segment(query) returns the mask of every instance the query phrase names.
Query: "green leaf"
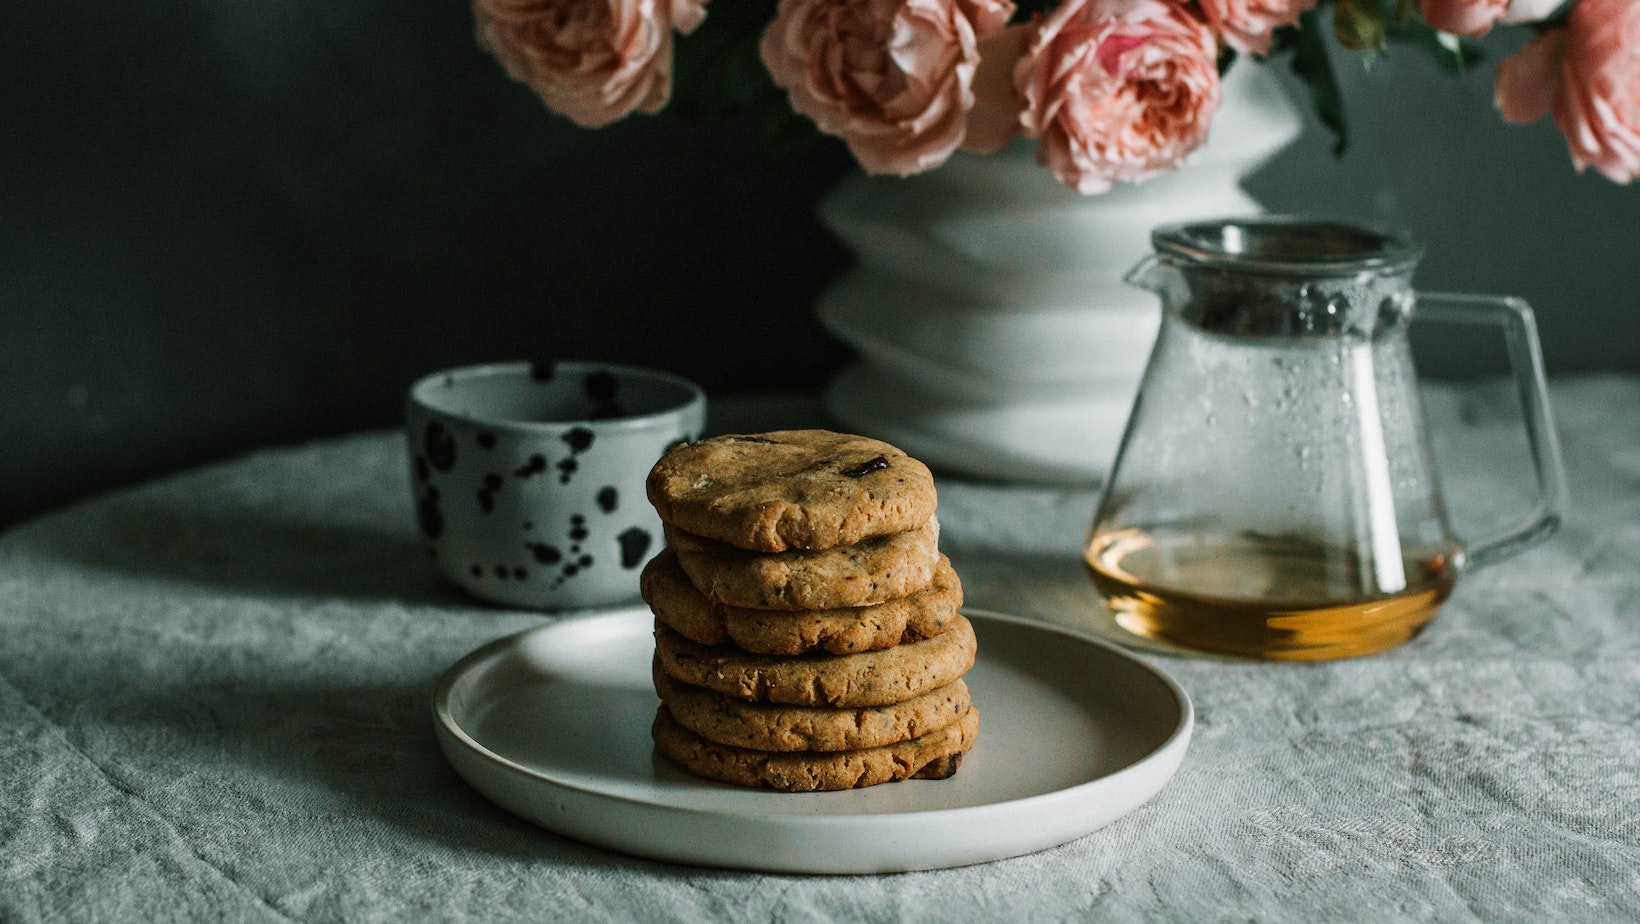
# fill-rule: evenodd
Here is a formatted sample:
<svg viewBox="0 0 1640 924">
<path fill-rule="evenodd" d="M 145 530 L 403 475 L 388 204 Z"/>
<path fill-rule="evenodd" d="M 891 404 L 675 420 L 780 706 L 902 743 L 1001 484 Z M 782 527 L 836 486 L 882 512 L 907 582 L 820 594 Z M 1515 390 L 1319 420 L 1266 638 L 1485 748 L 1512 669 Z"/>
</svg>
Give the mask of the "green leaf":
<svg viewBox="0 0 1640 924">
<path fill-rule="evenodd" d="M 1261 60 L 1268 60 L 1284 53 L 1291 52 L 1296 46 L 1299 34 L 1298 28 L 1291 26 L 1277 28 L 1272 34 L 1271 46 Z"/>
<path fill-rule="evenodd" d="M 1484 59 L 1484 55 L 1476 44 L 1467 39 L 1436 30 L 1421 19 L 1412 19 L 1405 22 L 1392 25 L 1387 34 L 1388 38 L 1399 43 L 1413 44 L 1426 50 L 1443 70 L 1456 74 L 1462 74 Z"/>
<path fill-rule="evenodd" d="M 1380 52 L 1386 49 L 1386 16 L 1384 8 L 1379 0 L 1336 0 L 1334 7 L 1333 30 L 1337 41 L 1345 47 L 1359 51 Z"/>
<path fill-rule="evenodd" d="M 1334 154 L 1340 157 L 1347 148 L 1348 136 L 1341 93 L 1331 66 L 1327 44 L 1317 11 L 1312 9 L 1302 14 L 1299 25 L 1291 36 L 1284 40 L 1283 44 L 1290 44 L 1292 51 L 1291 70 L 1307 85 L 1317 117 L 1332 133 L 1335 139 Z"/>
<path fill-rule="evenodd" d="M 764 25 L 773 17 L 775 0 L 734 0 L 730 2 L 710 4 L 705 21 L 691 35 L 679 37 L 674 47 L 672 111 L 691 117 L 716 116 L 730 113 L 752 106 L 773 84 L 758 56 L 758 45 Z"/>
</svg>

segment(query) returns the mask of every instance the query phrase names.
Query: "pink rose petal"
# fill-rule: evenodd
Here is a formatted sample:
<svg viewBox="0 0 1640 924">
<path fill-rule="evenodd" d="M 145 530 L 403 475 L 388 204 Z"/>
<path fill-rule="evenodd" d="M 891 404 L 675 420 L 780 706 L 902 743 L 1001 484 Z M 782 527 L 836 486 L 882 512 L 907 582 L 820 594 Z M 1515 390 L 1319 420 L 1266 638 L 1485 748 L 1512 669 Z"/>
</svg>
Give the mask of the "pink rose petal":
<svg viewBox="0 0 1640 924">
<path fill-rule="evenodd" d="M 1494 101 L 1504 120 L 1516 124 L 1525 124 L 1538 120 L 1549 113 L 1560 87 L 1565 36 L 1565 29 L 1553 29 L 1535 38 L 1514 55 L 1500 63 L 1496 71 Z"/>
<path fill-rule="evenodd" d="M 1591 166 L 1615 182 L 1628 183 L 1640 175 L 1640 39 L 1640 4 L 1631 0 L 1581 0 L 1573 6 L 1565 32 L 1562 78 L 1553 109 L 1554 121 L 1568 140 L 1574 162 L 1580 170 Z"/>
<path fill-rule="evenodd" d="M 1224 43 L 1239 51 L 1252 54 L 1266 54 L 1270 48 L 1273 32 L 1279 27 L 1297 24 L 1301 13 L 1317 6 L 1316 0 L 1199 0 L 1199 6 L 1206 21 Z"/>
</svg>

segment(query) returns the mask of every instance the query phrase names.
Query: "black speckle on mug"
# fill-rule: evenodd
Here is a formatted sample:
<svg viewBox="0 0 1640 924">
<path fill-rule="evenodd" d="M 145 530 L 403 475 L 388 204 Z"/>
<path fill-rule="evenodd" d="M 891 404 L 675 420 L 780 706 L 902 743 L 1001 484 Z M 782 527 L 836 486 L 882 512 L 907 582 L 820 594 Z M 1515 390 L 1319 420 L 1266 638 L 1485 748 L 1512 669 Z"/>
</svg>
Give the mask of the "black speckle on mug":
<svg viewBox="0 0 1640 924">
<path fill-rule="evenodd" d="M 439 504 L 437 490 L 430 489 L 422 495 L 417 504 L 417 518 L 419 527 L 424 536 L 429 539 L 437 539 L 443 534 L 445 524 Z"/>
<path fill-rule="evenodd" d="M 528 577 L 528 570 L 522 567 L 515 567 L 513 570 L 513 577 L 517 580 L 526 580 Z"/>
<path fill-rule="evenodd" d="M 423 436 L 424 449 L 428 460 L 433 467 L 442 472 L 449 472 L 455 463 L 456 447 L 454 436 L 437 420 L 428 423 Z"/>
<path fill-rule="evenodd" d="M 582 427 L 575 427 L 562 436 L 562 440 L 568 445 L 572 452 L 578 454 L 589 449 L 595 438 L 595 434 L 592 430 Z"/>
<path fill-rule="evenodd" d="M 494 567 L 494 573 L 497 578 L 505 579 L 508 577 L 509 571 L 507 565 L 499 564 Z"/>
<path fill-rule="evenodd" d="M 535 543 L 526 546 L 531 552 L 537 562 L 549 565 L 555 564 L 562 560 L 563 556 L 559 549 L 551 545 L 543 543 Z"/>
<path fill-rule="evenodd" d="M 626 569 L 636 568 L 645 561 L 645 555 L 653 541 L 652 536 L 641 527 L 632 527 L 620 533 L 617 539 L 621 548 L 621 566 Z"/>
<path fill-rule="evenodd" d="M 556 375 L 556 361 L 536 361 L 531 364 L 531 376 L 534 381 L 543 382 L 551 380 Z"/>
<path fill-rule="evenodd" d="M 521 525 L 522 529 L 527 530 L 533 530 L 533 522 L 530 520 L 524 520 Z"/>
<path fill-rule="evenodd" d="M 568 534 L 569 538 L 577 542 L 587 539 L 589 535 L 589 531 L 583 522 L 574 522 L 571 527 Z"/>
<path fill-rule="evenodd" d="M 526 463 L 513 472 L 516 478 L 527 478 L 545 471 L 546 467 L 545 457 L 538 453 L 532 455 Z"/>
<path fill-rule="evenodd" d="M 579 570 L 578 566 L 572 563 L 565 566 L 562 573 L 567 577 L 571 577 L 577 574 Z"/>
<path fill-rule="evenodd" d="M 470 569 L 471 573 L 474 578 L 479 578 L 483 576 L 484 570 L 482 566 L 475 563 Z"/>
<path fill-rule="evenodd" d="M 494 497 L 490 491 L 481 489 L 477 493 L 477 497 L 479 505 L 482 511 L 487 514 L 493 512 L 495 506 Z"/>
<path fill-rule="evenodd" d="M 605 486 L 599 490 L 596 496 L 596 502 L 601 510 L 606 514 L 613 513 L 618 507 L 618 490 L 612 486 Z"/>
<path fill-rule="evenodd" d="M 483 479 L 483 485 L 485 489 L 492 492 L 499 491 L 503 485 L 503 477 L 498 473 L 486 473 Z"/>
<path fill-rule="evenodd" d="M 493 449 L 496 444 L 496 438 L 495 434 L 489 431 L 480 431 L 475 438 L 480 447 L 487 450 Z"/>
<path fill-rule="evenodd" d="M 579 554 L 581 550 L 581 547 L 579 543 L 571 545 L 570 550 L 570 554 Z"/>
<path fill-rule="evenodd" d="M 425 456 L 418 454 L 413 460 L 413 470 L 415 479 L 419 482 L 426 482 L 431 476 L 430 466 Z"/>
<path fill-rule="evenodd" d="M 590 568 L 594 561 L 593 557 L 588 554 L 582 554 L 577 560 L 578 565 L 583 568 Z"/>
<path fill-rule="evenodd" d="M 565 479 L 578 470 L 578 462 L 573 458 L 566 458 L 559 461 L 556 466 Z"/>
</svg>

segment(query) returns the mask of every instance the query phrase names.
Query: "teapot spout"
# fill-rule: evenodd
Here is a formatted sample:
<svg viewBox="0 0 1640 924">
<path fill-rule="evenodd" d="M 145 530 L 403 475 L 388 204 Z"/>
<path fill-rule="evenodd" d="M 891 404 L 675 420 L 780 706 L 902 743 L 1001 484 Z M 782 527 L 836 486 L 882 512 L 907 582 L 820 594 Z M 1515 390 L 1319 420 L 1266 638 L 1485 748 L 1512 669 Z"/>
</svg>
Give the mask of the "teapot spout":
<svg viewBox="0 0 1640 924">
<path fill-rule="evenodd" d="M 1125 283 L 1158 295 L 1163 295 L 1168 281 L 1172 273 L 1171 268 L 1162 263 L 1153 253 L 1144 257 L 1127 272 L 1123 279 Z"/>
</svg>

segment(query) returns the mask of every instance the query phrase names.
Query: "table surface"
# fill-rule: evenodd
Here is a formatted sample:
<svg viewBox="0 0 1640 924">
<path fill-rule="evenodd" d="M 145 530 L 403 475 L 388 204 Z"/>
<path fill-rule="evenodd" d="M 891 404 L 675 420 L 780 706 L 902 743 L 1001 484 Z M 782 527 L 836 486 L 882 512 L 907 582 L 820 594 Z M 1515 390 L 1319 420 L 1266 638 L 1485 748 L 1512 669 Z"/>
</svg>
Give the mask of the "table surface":
<svg viewBox="0 0 1640 924">
<path fill-rule="evenodd" d="M 455 775 L 435 745 L 428 710 L 435 678 L 464 652 L 549 617 L 471 604 L 434 581 L 413 528 L 400 439 L 388 432 L 268 451 L 93 500 L 19 527 L 0 541 L 0 920 L 330 921 L 335 920 L 1054 920 L 1080 917 L 1197 920 L 1521 920 L 1640 918 L 1640 377 L 1597 377 L 1556 382 L 1553 395 L 1572 485 L 1572 512 L 1560 536 L 1520 558 L 1465 577 L 1437 620 L 1416 641 L 1380 656 L 1317 665 L 1265 664 L 1143 653 L 1188 689 L 1199 713 L 1196 734 L 1179 774 L 1155 800 L 1099 832 L 1039 854 L 961 869 L 877 877 L 777 876 L 666 865 L 588 847 L 533 827 L 493 807 Z M 1095 492 L 940 480 L 942 534 L 974 605 L 1110 633 L 1076 556 Z M 1489 383 L 1425 389 L 1453 518 L 1471 523 L 1528 495 L 1510 391 Z M 794 423 L 778 401 L 742 406 L 733 429 Z"/>
</svg>

